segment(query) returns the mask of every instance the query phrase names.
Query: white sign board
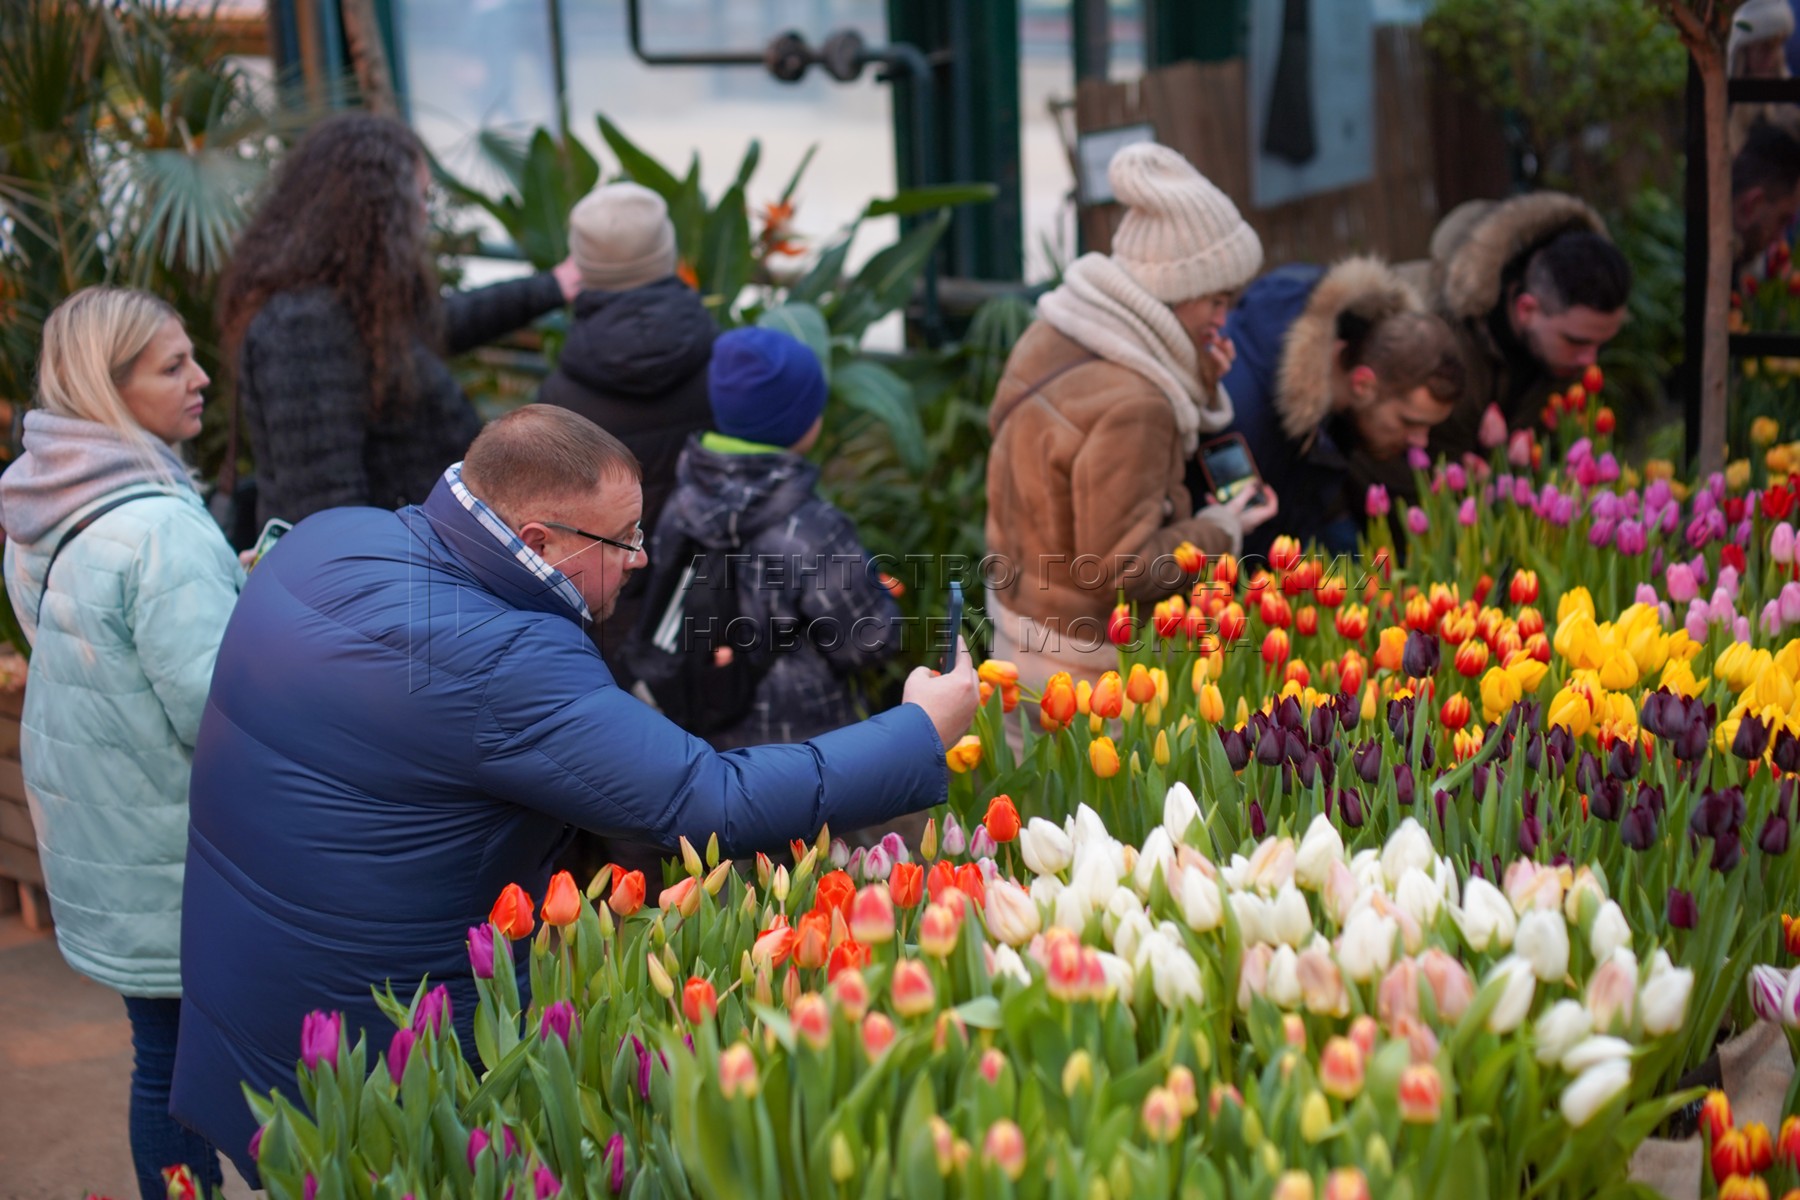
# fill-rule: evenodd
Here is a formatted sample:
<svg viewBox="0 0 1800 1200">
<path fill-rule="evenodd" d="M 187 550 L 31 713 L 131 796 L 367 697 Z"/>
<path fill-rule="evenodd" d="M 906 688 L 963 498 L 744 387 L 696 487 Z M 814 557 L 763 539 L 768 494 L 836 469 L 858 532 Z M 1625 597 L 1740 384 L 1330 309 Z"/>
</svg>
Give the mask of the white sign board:
<svg viewBox="0 0 1800 1200">
<path fill-rule="evenodd" d="M 1374 53 L 1372 0 L 1252 0 L 1247 95 L 1253 207 L 1265 208 L 1366 182 L 1374 172 Z"/>
</svg>

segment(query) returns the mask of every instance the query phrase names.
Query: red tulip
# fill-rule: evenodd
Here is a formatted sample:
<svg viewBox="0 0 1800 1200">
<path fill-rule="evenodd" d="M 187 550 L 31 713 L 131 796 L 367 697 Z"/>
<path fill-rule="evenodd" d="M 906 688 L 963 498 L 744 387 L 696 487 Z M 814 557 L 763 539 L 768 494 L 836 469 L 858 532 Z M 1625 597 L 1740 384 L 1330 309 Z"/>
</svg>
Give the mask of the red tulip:
<svg viewBox="0 0 1800 1200">
<path fill-rule="evenodd" d="M 489 914 L 489 922 L 508 938 L 515 941 L 528 937 L 535 926 L 533 899 L 517 883 L 506 885 Z"/>
</svg>

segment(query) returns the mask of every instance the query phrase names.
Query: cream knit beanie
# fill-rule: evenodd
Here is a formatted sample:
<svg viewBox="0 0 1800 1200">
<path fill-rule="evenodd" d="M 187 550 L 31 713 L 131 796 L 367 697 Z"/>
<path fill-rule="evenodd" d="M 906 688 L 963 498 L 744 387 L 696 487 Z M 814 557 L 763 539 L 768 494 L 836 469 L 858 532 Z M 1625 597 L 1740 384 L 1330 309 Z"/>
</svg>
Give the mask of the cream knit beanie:
<svg viewBox="0 0 1800 1200">
<path fill-rule="evenodd" d="M 664 201 L 656 192 L 632 182 L 617 182 L 596 188 L 576 205 L 570 215 L 569 243 L 584 289 L 614 291 L 633 289 L 674 274 L 678 266 L 675 232 Z"/>
<path fill-rule="evenodd" d="M 1174 150 L 1155 143 L 1135 143 L 1120 150 L 1110 162 L 1109 177 L 1115 197 L 1128 208 L 1112 240 L 1111 257 L 1154 297 L 1170 305 L 1241 287 L 1259 272 L 1263 256 L 1260 240 L 1229 198 Z"/>
<path fill-rule="evenodd" d="M 1747 0 L 1734 12 L 1729 39 L 1729 50 L 1733 55 L 1744 46 L 1767 40 L 1788 39 L 1795 31 L 1795 16 L 1790 0 Z"/>
</svg>

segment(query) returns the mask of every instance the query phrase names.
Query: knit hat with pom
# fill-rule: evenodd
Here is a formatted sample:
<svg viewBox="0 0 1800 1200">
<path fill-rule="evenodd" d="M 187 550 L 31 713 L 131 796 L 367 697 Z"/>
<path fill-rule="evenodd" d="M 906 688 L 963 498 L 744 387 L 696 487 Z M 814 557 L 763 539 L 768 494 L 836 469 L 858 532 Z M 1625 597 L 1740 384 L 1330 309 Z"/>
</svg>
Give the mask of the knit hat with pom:
<svg viewBox="0 0 1800 1200">
<path fill-rule="evenodd" d="M 631 182 L 616 182 L 599 187 L 581 200 L 570 213 L 569 245 L 585 290 L 628 291 L 674 274 L 677 267 L 676 235 L 664 200 L 652 190 Z"/>
<path fill-rule="evenodd" d="M 1176 151 L 1156 143 L 1137 143 L 1121 149 L 1112 160 L 1108 172 L 1114 195 L 1128 209 L 1112 239 L 1111 257 L 1154 297 L 1170 305 L 1242 287 L 1256 275 L 1264 259 L 1260 240 L 1230 199 Z"/>
</svg>

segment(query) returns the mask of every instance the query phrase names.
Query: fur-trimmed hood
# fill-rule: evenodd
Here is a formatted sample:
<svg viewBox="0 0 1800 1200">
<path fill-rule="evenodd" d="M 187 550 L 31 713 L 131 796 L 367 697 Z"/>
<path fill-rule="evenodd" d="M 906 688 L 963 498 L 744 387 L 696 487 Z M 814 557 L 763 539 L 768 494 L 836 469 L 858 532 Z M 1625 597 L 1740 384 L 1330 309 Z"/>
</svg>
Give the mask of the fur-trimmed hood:
<svg viewBox="0 0 1800 1200">
<path fill-rule="evenodd" d="M 1350 312 L 1373 323 L 1400 313 L 1424 311 L 1420 296 L 1386 262 L 1374 257 L 1353 257 L 1334 265 L 1319 281 L 1302 312 L 1289 329 L 1283 345 L 1275 398 L 1284 433 L 1296 442 L 1307 437 L 1323 423 L 1330 410 L 1339 318 Z"/>
<path fill-rule="evenodd" d="M 1605 223 L 1591 207 L 1573 196 L 1554 192 L 1538 192 L 1502 201 L 1472 200 L 1457 207 L 1440 222 L 1431 241 L 1432 289 L 1440 311 L 1455 320 L 1482 319 L 1500 303 L 1506 268 L 1522 254 L 1569 229 L 1588 229 L 1608 237 Z"/>
</svg>

